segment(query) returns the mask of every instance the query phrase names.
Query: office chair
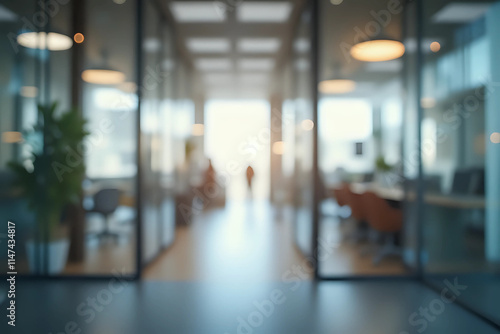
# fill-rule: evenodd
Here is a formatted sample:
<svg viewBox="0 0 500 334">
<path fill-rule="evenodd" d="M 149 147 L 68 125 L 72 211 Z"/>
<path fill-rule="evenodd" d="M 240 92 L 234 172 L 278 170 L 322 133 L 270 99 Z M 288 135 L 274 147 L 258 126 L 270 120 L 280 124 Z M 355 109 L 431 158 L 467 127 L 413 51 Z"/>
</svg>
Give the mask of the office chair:
<svg viewBox="0 0 500 334">
<path fill-rule="evenodd" d="M 473 176 L 472 170 L 468 169 L 457 169 L 454 174 L 451 192 L 453 194 L 462 195 L 466 195 L 471 193 L 471 184 Z"/>
<path fill-rule="evenodd" d="M 471 175 L 470 186 L 469 190 L 472 195 L 484 195 L 485 193 L 485 169 L 481 167 L 476 167 L 478 168 L 472 168 L 471 171 Z"/>
<path fill-rule="evenodd" d="M 345 239 L 351 239 L 357 242 L 367 237 L 367 232 L 366 213 L 362 202 L 361 195 L 353 192 L 348 184 L 345 184 L 342 189 L 345 195 L 346 203 L 350 207 L 351 211 L 351 215 L 355 221 L 355 231 L 347 235 Z"/>
<path fill-rule="evenodd" d="M 334 188 L 333 191 L 337 204 L 341 207 L 346 206 L 347 204 L 347 200 L 346 195 L 345 186 L 346 185 L 342 184 L 341 188 Z"/>
<path fill-rule="evenodd" d="M 366 219 L 370 227 L 384 236 L 384 243 L 375 256 L 372 264 L 377 265 L 386 257 L 390 255 L 396 255 L 401 256 L 401 251 L 400 247 L 396 245 L 396 236 L 402 230 L 403 217 L 402 210 L 391 207 L 385 199 L 381 198 L 373 192 L 366 192 L 360 196 L 366 213 Z"/>
<path fill-rule="evenodd" d="M 107 237 L 119 238 L 119 234 L 110 231 L 109 224 L 109 219 L 110 215 L 114 213 L 119 205 L 120 191 L 117 189 L 100 189 L 93 197 L 94 206 L 89 210 L 87 212 L 99 213 L 103 216 L 105 221 L 105 225 L 104 230 L 96 235 L 99 239 Z"/>
</svg>

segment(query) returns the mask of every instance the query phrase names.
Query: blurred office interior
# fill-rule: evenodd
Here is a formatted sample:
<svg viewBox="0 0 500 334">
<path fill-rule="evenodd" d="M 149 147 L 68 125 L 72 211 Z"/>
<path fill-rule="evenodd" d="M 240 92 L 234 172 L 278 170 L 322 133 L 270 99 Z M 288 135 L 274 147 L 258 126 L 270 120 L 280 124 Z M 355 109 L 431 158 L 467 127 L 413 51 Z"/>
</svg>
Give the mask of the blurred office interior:
<svg viewBox="0 0 500 334">
<path fill-rule="evenodd" d="M 7 272 L 7 221 L 16 222 L 17 275 L 30 281 L 110 280 L 116 271 L 133 281 L 186 282 L 284 282 L 290 267 L 303 266 L 301 280 L 323 284 L 364 281 L 413 282 L 438 293 L 457 280 L 467 287 L 454 305 L 495 331 L 500 328 L 500 63 L 500 1 L 445 0 L 286 0 L 273 1 L 235 0 L 206 1 L 152 0 L 0 0 L 0 249 L 2 275 Z"/>
</svg>

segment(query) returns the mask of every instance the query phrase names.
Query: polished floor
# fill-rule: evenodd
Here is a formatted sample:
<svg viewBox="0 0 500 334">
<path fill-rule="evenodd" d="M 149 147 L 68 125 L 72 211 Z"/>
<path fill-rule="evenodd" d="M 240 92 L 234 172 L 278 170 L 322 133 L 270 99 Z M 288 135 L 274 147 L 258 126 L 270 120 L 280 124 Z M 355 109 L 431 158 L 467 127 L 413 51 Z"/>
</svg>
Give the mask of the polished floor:
<svg viewBox="0 0 500 334">
<path fill-rule="evenodd" d="M 266 281 L 279 281 L 286 272 L 304 263 L 304 258 L 300 251 L 294 246 L 291 208 L 276 209 L 266 201 L 260 200 L 227 201 L 226 207 L 207 210 L 195 218 L 191 225 L 177 228 L 175 242 L 159 258 L 145 269 L 144 278 L 150 280 L 179 281 L 212 281 L 216 282 L 249 281 L 253 282 Z M 305 272 L 307 280 L 311 277 L 311 273 Z"/>
<path fill-rule="evenodd" d="M 374 264 L 373 260 L 380 246 L 366 241 L 357 241 L 345 238 L 354 232 L 356 224 L 353 219 L 347 219 L 343 222 L 336 216 L 324 216 L 321 221 L 320 230 L 320 239 L 326 240 L 335 247 L 329 254 L 325 254 L 324 259 L 320 264 L 320 275 L 328 277 L 340 277 L 361 275 L 370 276 L 395 276 L 408 275 L 409 271 L 405 267 L 402 258 L 398 256 L 389 256 L 385 258 L 378 264 Z"/>
<path fill-rule="evenodd" d="M 126 334 L 149 333 L 199 334 L 262 333 L 277 334 L 281 333 L 294 334 L 364 334 L 369 333 L 402 334 L 424 333 L 431 334 L 492 334 L 498 331 L 455 304 L 440 303 L 441 295 L 416 282 L 407 281 L 351 282 L 315 282 L 298 280 L 280 283 L 238 284 L 187 282 L 126 282 L 117 277 L 106 281 L 19 281 L 17 285 L 17 301 L 16 328 L 7 328 L 5 318 L 0 325 L 0 333 L 80 333 L 103 334 L 115 333 Z M 4 309 L 6 301 L 0 301 L 0 307 Z M 430 314 L 422 315 L 422 309 L 426 309 Z"/>
<path fill-rule="evenodd" d="M 127 207 L 120 207 L 115 214 L 111 216 L 109 229 L 118 235 L 118 238 L 104 238 L 100 240 L 95 236 L 104 230 L 105 226 L 103 217 L 97 214 L 87 214 L 86 221 L 85 258 L 83 262 L 68 262 L 62 275 L 80 275 L 83 273 L 87 275 L 110 275 L 110 268 L 118 268 L 123 271 L 133 274 L 135 270 L 136 262 L 135 258 L 136 254 L 136 242 L 134 210 Z"/>
</svg>

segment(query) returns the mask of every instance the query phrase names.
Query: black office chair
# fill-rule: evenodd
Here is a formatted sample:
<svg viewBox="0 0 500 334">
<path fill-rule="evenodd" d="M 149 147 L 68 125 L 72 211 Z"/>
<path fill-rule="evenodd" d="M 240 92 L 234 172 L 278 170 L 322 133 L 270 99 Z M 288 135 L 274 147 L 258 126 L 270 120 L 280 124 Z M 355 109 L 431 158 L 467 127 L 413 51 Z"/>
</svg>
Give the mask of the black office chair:
<svg viewBox="0 0 500 334">
<path fill-rule="evenodd" d="M 480 167 L 476 168 L 472 168 L 471 171 L 472 174 L 471 179 L 470 189 L 471 194 L 476 195 L 484 195 L 485 193 L 485 169 Z"/>
<path fill-rule="evenodd" d="M 463 195 L 484 196 L 485 192 L 485 170 L 481 167 L 474 167 L 465 169 L 457 170 L 454 175 L 452 190 L 452 194 Z M 469 233 L 483 237 L 485 232 L 484 223 L 484 210 L 478 209 L 468 209 L 463 211 L 462 219 L 464 219 L 466 229 Z"/>
<path fill-rule="evenodd" d="M 466 169 L 460 169 L 455 172 L 453 180 L 452 189 L 452 194 L 469 195 L 484 195 L 484 185 L 485 175 L 484 168 L 468 168 Z"/>
<path fill-rule="evenodd" d="M 94 204 L 92 208 L 88 212 L 98 213 L 104 216 L 105 222 L 105 226 L 104 230 L 96 235 L 99 239 L 107 237 L 119 238 L 119 234 L 110 231 L 109 224 L 109 216 L 115 212 L 119 204 L 120 192 L 118 189 L 102 189 L 96 193 L 93 197 Z"/>
<path fill-rule="evenodd" d="M 451 193 L 453 194 L 462 195 L 466 195 L 470 193 L 470 187 L 472 175 L 469 169 L 460 169 L 455 171 L 452 186 Z"/>
</svg>

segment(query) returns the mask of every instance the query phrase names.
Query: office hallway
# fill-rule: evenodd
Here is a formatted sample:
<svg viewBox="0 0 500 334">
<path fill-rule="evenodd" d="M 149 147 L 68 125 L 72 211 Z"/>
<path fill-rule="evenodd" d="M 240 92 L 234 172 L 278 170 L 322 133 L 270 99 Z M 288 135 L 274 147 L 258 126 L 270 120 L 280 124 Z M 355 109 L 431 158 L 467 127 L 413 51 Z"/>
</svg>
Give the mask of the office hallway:
<svg viewBox="0 0 500 334">
<path fill-rule="evenodd" d="M 272 206 L 266 201 L 248 201 L 229 201 L 224 208 L 216 208 L 205 211 L 194 218 L 192 225 L 178 227 L 175 242 L 147 267 L 144 273 L 144 278 L 148 280 L 229 282 L 233 281 L 246 282 L 280 281 L 284 273 L 295 265 L 301 265 L 305 259 L 293 244 L 293 217 L 291 208 L 278 209 Z"/>
</svg>

